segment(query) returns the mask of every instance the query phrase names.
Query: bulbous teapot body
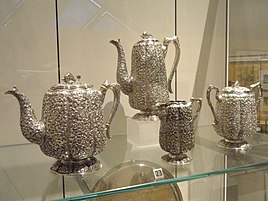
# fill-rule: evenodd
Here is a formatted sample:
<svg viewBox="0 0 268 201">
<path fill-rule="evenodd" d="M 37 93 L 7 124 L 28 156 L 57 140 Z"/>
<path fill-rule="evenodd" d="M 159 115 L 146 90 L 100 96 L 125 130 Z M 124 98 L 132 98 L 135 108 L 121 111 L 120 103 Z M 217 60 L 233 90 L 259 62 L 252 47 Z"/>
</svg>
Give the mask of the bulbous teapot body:
<svg viewBox="0 0 268 201">
<path fill-rule="evenodd" d="M 250 145 L 245 139 L 251 136 L 256 133 L 257 121 L 257 107 L 262 97 L 260 83 L 258 83 L 251 85 L 250 89 L 245 87 L 240 87 L 237 81 L 233 86 L 227 87 L 222 90 L 221 95 L 217 87 L 210 85 L 207 91 L 207 97 L 208 103 L 212 111 L 214 118 L 213 126 L 217 134 L 225 138 L 219 142 L 219 146 L 224 147 L 228 149 L 249 149 Z M 216 107 L 215 111 L 210 99 L 210 94 L 213 89 L 216 90 Z M 257 93 L 255 89 L 259 89 Z"/>
<path fill-rule="evenodd" d="M 197 117 L 201 109 L 202 104 L 202 100 L 199 98 L 191 98 L 190 102 L 182 101 L 171 101 L 165 104 L 161 104 L 159 107 L 159 117 L 161 122 L 160 125 L 159 137 L 159 141 L 160 147 L 165 151 L 170 153 L 163 156 L 162 155 L 162 159 L 166 162 L 177 165 L 186 164 L 190 162 L 191 158 L 185 154 L 185 153 L 193 148 L 195 144 L 194 127 L 194 121 Z M 193 114 L 192 104 L 197 101 L 197 107 L 195 113 Z"/>
<path fill-rule="evenodd" d="M 136 115 L 132 119 L 145 120 L 153 120 L 153 116 L 157 113 L 157 103 L 164 103 L 169 101 L 169 92 L 172 92 L 171 87 L 171 83 L 174 72 L 179 62 L 180 52 L 178 37 L 166 38 L 165 37 L 163 45 L 156 39 L 146 32 L 142 34 L 142 40 L 138 41 L 133 47 L 131 61 L 131 74 L 129 77 L 127 73 L 125 56 L 120 41 L 110 41 L 118 48 L 118 57 L 117 80 L 120 85 L 123 92 L 124 93 L 129 96 L 129 103 L 132 108 L 142 111 Z M 170 42 L 174 43 L 176 50 L 175 60 L 169 78 L 167 76 L 165 61 L 168 46 Z"/>
<path fill-rule="evenodd" d="M 7 92 L 15 95 L 19 100 L 21 107 L 21 127 L 23 135 L 30 141 L 39 144 L 43 153 L 58 160 L 51 168 L 52 171 L 60 174 L 82 174 L 88 171 L 93 171 L 100 168 L 100 162 L 93 156 L 103 151 L 109 134 L 109 126 L 118 106 L 120 90 L 118 84 L 109 84 L 106 82 L 102 85 L 100 90 L 95 90 L 90 84 L 79 83 L 73 75 L 68 73 L 64 78 L 64 83 L 51 87 L 45 94 L 43 100 L 42 114 L 41 121 L 36 120 L 28 100 L 22 93 L 18 92 L 16 88 Z M 104 120 L 102 107 L 105 95 L 107 89 L 112 89 L 115 96 L 115 100 L 111 114 L 106 125 Z M 36 121 L 36 124 L 30 122 L 32 120 Z M 38 140 L 35 139 L 39 136 Z"/>
</svg>

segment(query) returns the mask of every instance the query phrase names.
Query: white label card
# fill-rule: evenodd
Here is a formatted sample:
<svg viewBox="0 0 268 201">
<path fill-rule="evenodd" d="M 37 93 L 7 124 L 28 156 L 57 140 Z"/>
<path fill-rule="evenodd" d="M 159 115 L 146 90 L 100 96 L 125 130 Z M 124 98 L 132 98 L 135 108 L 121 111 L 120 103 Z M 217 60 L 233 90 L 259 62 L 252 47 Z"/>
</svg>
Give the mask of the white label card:
<svg viewBox="0 0 268 201">
<path fill-rule="evenodd" d="M 158 169 L 153 169 L 154 176 L 156 179 L 163 178 L 164 178 L 164 176 L 162 168 L 156 168 Z"/>
</svg>

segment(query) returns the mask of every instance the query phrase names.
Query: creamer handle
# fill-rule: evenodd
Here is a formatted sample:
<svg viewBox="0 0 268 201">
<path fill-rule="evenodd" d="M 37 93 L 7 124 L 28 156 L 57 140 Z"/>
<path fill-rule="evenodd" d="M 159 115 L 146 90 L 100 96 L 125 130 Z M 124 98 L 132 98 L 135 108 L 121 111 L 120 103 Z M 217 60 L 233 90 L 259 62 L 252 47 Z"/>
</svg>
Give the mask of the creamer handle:
<svg viewBox="0 0 268 201">
<path fill-rule="evenodd" d="M 195 120 L 198 116 L 202 107 L 202 99 L 200 98 L 193 98 L 193 96 L 190 100 L 193 104 L 193 102 L 197 102 L 197 105 L 198 103 L 195 113 L 193 115 L 193 121 L 195 121 Z"/>
<path fill-rule="evenodd" d="M 215 99 L 219 101 L 220 100 L 218 95 L 219 93 L 219 89 L 217 87 L 210 85 L 207 90 L 207 96 L 206 94 L 207 98 L 207 101 L 209 106 L 210 106 L 214 119 L 214 123 L 217 123 L 218 121 L 216 117 L 215 111 L 213 106 L 211 102 L 210 96 L 211 92 L 213 89 L 216 90 Z"/>
</svg>

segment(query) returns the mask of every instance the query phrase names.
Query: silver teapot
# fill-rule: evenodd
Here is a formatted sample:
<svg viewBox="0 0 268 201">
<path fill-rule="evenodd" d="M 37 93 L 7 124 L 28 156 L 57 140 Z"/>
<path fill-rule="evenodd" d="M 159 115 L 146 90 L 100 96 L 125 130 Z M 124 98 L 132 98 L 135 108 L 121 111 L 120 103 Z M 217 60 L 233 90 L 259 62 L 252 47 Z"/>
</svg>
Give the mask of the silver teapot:
<svg viewBox="0 0 268 201">
<path fill-rule="evenodd" d="M 229 149 L 246 150 L 251 148 L 250 142 L 247 142 L 246 138 L 251 136 L 256 133 L 257 121 L 257 108 L 261 100 L 262 96 L 261 86 L 259 82 L 251 85 L 250 88 L 243 87 L 239 86 L 238 82 L 236 82 L 231 86 L 223 88 L 221 94 L 217 87 L 210 85 L 207 90 L 207 100 L 212 112 L 214 119 L 213 126 L 217 134 L 224 138 L 217 144 L 221 147 Z M 210 95 L 212 90 L 216 91 L 215 97 L 216 101 L 216 109 L 215 111 L 211 101 Z"/>
<path fill-rule="evenodd" d="M 192 158 L 185 154 L 185 153 L 193 148 L 195 144 L 194 127 L 194 122 L 198 115 L 201 109 L 202 105 L 202 98 L 191 98 L 190 102 L 182 101 L 171 101 L 167 103 L 159 105 L 159 116 L 161 123 L 160 122 L 159 141 L 160 147 L 165 151 L 169 153 L 161 157 L 166 162 L 177 165 L 189 164 Z M 196 110 L 193 114 L 193 104 L 195 101 L 197 104 Z"/>
<path fill-rule="evenodd" d="M 110 138 L 109 130 L 110 124 L 119 105 L 120 89 L 118 84 L 108 84 L 108 81 L 104 82 L 99 90 L 93 89 L 91 85 L 79 82 L 80 76 L 75 77 L 68 72 L 63 79 L 64 83 L 53 86 L 46 92 L 43 99 L 42 116 L 41 120 L 37 119 L 29 101 L 15 86 L 5 94 L 12 94 L 18 99 L 20 106 L 20 124 L 22 133 L 27 140 L 40 146 L 41 150 L 45 155 L 58 159 L 56 163 L 51 168 L 52 172 L 71 175 L 74 174 L 81 174 L 99 169 L 101 165 L 99 161 L 93 156 L 103 151 L 107 138 Z M 114 101 L 110 115 L 105 124 L 103 116 L 103 111 L 102 107 L 105 96 L 108 89 L 112 90 L 114 94 Z"/>
<path fill-rule="evenodd" d="M 132 108 L 140 110 L 141 112 L 136 114 L 132 119 L 143 120 L 157 120 L 157 103 L 169 102 L 169 92 L 172 93 L 171 82 L 178 64 L 180 56 L 180 47 L 178 37 L 175 36 L 171 38 L 165 38 L 163 45 L 149 33 L 144 32 L 141 36 L 143 38 L 133 46 L 131 64 L 131 74 L 129 77 L 127 70 L 125 54 L 120 41 L 113 40 L 109 41 L 116 46 L 118 53 L 117 77 L 117 81 L 120 85 L 123 93 L 129 96 L 129 103 Z M 168 45 L 172 42 L 174 43 L 176 52 L 172 69 L 168 78 L 166 72 L 165 61 Z"/>
</svg>

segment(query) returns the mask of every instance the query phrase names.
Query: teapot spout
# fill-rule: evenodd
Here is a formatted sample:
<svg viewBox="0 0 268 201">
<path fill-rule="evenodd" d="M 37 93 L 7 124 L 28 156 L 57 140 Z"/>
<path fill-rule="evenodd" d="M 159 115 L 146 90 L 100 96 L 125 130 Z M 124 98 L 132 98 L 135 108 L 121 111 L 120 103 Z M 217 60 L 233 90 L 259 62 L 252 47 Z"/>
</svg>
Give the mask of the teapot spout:
<svg viewBox="0 0 268 201">
<path fill-rule="evenodd" d="M 117 82 L 120 84 L 122 92 L 127 95 L 129 95 L 132 91 L 132 84 L 131 77 L 129 77 L 127 69 L 125 54 L 122 46 L 119 39 L 117 42 L 116 40 L 112 40 L 109 42 L 116 46 L 118 53 L 117 75 L 116 73 Z"/>
<path fill-rule="evenodd" d="M 44 133 L 45 131 L 43 122 L 37 120 L 36 116 L 29 100 L 29 99 L 14 86 L 11 90 L 9 90 L 4 94 L 10 94 L 17 98 L 18 101 L 20 106 L 20 121 L 21 131 L 24 137 L 29 141 L 36 144 L 42 144 L 44 139 Z"/>
</svg>

